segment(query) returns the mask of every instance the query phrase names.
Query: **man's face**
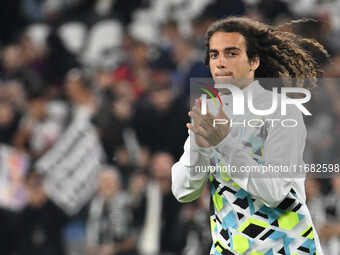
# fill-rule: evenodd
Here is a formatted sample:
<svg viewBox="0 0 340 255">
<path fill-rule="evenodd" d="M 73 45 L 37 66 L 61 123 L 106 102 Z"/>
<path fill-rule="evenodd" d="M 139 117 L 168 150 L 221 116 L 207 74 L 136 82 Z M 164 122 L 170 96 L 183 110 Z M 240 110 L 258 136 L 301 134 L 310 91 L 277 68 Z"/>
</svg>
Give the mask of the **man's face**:
<svg viewBox="0 0 340 255">
<path fill-rule="evenodd" d="M 259 60 L 257 56 L 253 61 L 249 61 L 246 51 L 247 51 L 245 38 L 241 34 L 237 32 L 215 32 L 211 38 L 209 44 L 209 64 L 211 73 L 216 83 L 220 83 L 224 80 L 237 79 L 241 78 L 249 80 L 253 80 L 255 71 L 259 64 Z M 241 89 L 247 86 L 250 83 L 236 82 Z"/>
</svg>

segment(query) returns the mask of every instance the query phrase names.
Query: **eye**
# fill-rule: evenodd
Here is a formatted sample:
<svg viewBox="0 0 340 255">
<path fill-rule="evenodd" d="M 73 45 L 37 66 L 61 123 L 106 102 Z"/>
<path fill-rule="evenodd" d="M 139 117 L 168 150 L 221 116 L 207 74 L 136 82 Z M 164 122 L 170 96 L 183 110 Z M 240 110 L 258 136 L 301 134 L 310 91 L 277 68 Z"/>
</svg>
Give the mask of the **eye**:
<svg viewBox="0 0 340 255">
<path fill-rule="evenodd" d="M 238 53 L 236 52 L 229 52 L 228 55 L 233 57 L 238 55 Z"/>
<path fill-rule="evenodd" d="M 217 58 L 218 54 L 216 53 L 211 53 L 210 56 L 210 58 L 214 59 Z"/>
</svg>

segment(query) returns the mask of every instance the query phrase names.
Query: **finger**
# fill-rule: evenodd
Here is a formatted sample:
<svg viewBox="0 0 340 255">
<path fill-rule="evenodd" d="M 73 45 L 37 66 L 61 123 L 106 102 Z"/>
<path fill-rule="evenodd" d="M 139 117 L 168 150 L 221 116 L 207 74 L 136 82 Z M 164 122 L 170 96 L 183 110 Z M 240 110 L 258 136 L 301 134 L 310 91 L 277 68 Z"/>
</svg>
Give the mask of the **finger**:
<svg viewBox="0 0 340 255">
<path fill-rule="evenodd" d="M 222 106 L 219 106 L 217 115 L 215 116 L 219 118 L 229 119 L 227 115 L 225 113 L 222 108 Z"/>
<path fill-rule="evenodd" d="M 210 112 L 207 112 L 207 117 L 211 120 L 212 120 L 216 117 L 218 117 L 214 115 Z"/>
<path fill-rule="evenodd" d="M 216 116 L 210 112 L 208 100 L 206 103 L 207 114 L 206 115 L 202 115 L 202 116 L 206 116 L 209 117 L 210 120 L 213 120 Z M 199 102 L 203 103 L 201 101 Z M 201 100 L 201 96 L 200 99 Z"/>
<path fill-rule="evenodd" d="M 188 123 L 187 122 L 186 127 L 191 130 L 195 133 L 203 137 L 207 134 L 207 131 L 205 130 L 208 126 L 208 124 L 204 122 L 198 122 L 198 121 L 194 119 L 193 123 Z"/>
<path fill-rule="evenodd" d="M 196 114 L 198 115 L 196 116 L 202 116 L 202 114 L 201 109 L 195 106 L 192 108 L 192 111 Z"/>
<path fill-rule="evenodd" d="M 216 117 L 221 118 L 226 117 L 223 115 L 225 115 L 223 111 L 221 105 L 220 107 L 219 105 L 218 110 Z"/>
<path fill-rule="evenodd" d="M 213 120 L 216 117 L 210 113 L 208 114 L 210 115 L 202 115 L 200 110 L 195 107 L 194 107 L 192 112 L 191 115 L 192 117 L 195 121 L 196 124 L 200 126 L 204 129 L 208 128 L 208 127 L 212 126 Z"/>
<path fill-rule="evenodd" d="M 199 128 L 194 125 L 193 125 L 189 123 L 188 124 L 187 122 L 186 127 L 192 131 L 196 134 L 200 135 Z"/>
<path fill-rule="evenodd" d="M 195 118 L 196 123 L 197 123 L 205 129 L 206 129 L 206 127 L 212 126 L 213 120 L 217 117 L 210 112 L 206 112 L 208 113 L 206 115 L 202 115 L 201 109 L 195 106 L 192 109 L 192 114 L 194 114 Z M 198 107 L 198 104 L 197 105 Z"/>
<path fill-rule="evenodd" d="M 195 133 L 204 131 L 203 129 L 205 128 L 202 128 L 208 126 L 208 125 L 204 120 L 203 121 L 201 117 L 194 112 L 190 112 L 189 116 L 191 117 L 192 121 L 191 126 L 194 127 L 195 130 L 192 130 L 196 132 Z"/>
<path fill-rule="evenodd" d="M 195 101 L 195 106 L 199 108 L 200 110 L 201 108 L 201 98 L 197 99 Z"/>
<path fill-rule="evenodd" d="M 190 118 L 195 122 L 199 122 L 201 119 L 199 114 L 198 114 L 194 111 L 190 111 L 189 114 Z"/>
<path fill-rule="evenodd" d="M 200 97 L 199 99 L 199 103 L 198 106 L 199 104 L 199 109 L 202 109 L 202 97 Z M 207 114 L 209 112 L 209 108 L 208 101 L 206 101 L 206 106 Z"/>
</svg>

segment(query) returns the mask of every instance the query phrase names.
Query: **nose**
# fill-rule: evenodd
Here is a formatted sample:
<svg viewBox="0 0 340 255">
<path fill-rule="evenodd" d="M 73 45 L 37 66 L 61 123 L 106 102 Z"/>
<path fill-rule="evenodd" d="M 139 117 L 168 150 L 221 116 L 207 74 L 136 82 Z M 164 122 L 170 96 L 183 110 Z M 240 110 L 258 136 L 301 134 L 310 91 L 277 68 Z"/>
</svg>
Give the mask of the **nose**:
<svg viewBox="0 0 340 255">
<path fill-rule="evenodd" d="M 220 69 L 222 69 L 226 68 L 226 62 L 224 56 L 219 56 L 217 60 L 216 67 Z"/>
</svg>

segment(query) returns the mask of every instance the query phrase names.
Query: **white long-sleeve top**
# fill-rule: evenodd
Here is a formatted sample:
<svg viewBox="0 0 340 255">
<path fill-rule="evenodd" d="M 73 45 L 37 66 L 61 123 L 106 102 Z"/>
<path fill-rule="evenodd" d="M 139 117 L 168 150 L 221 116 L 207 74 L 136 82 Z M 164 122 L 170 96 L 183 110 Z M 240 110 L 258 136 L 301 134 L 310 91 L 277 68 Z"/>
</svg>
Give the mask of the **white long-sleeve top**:
<svg viewBox="0 0 340 255">
<path fill-rule="evenodd" d="M 211 222 L 213 242 L 211 254 L 315 254 L 322 254 L 317 235 L 313 227 L 310 215 L 305 203 L 304 173 L 299 173 L 304 164 L 302 156 L 305 144 L 306 132 L 301 113 L 299 109 L 292 105 L 288 105 L 286 115 L 282 117 L 280 103 L 275 112 L 267 116 L 257 116 L 251 113 L 245 104 L 245 115 L 233 115 L 232 110 L 233 106 L 232 95 L 225 95 L 221 97 L 224 111 L 233 123 L 227 136 L 216 146 L 208 148 L 201 148 L 196 145 L 193 132 L 189 131 L 189 136 L 184 146 L 184 152 L 181 158 L 172 168 L 172 189 L 175 196 L 180 202 L 189 202 L 199 197 L 206 182 L 208 181 L 214 206 L 211 215 Z M 242 91 L 247 98 L 251 89 L 253 96 L 253 104 L 256 109 L 270 109 L 273 93 L 261 87 L 256 80 Z M 259 173 L 245 172 L 248 168 L 261 169 L 261 166 L 289 169 L 290 173 Z M 212 101 L 208 100 L 209 108 L 214 115 L 218 113 Z M 207 171 L 212 170 L 211 165 L 220 170 L 227 170 L 230 166 L 235 171 Z M 294 123 L 288 119 L 294 119 L 297 127 L 286 127 Z M 267 121 L 273 119 L 277 121 Z"/>
</svg>

